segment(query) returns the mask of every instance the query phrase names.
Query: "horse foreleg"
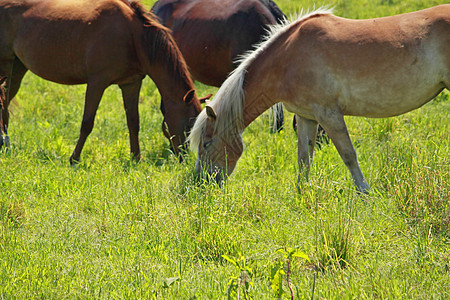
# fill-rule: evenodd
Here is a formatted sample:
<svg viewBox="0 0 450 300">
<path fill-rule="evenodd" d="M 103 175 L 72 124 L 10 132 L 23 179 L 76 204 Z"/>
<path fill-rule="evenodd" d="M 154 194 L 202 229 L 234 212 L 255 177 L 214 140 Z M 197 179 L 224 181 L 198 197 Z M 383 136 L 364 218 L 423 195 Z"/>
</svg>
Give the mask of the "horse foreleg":
<svg viewBox="0 0 450 300">
<path fill-rule="evenodd" d="M 308 181 L 310 165 L 313 159 L 315 142 L 317 132 L 318 124 L 315 120 L 310 120 L 296 115 L 295 117 L 296 121 L 298 142 L 298 162 L 299 168 L 301 172 L 305 172 L 305 176 Z"/>
<path fill-rule="evenodd" d="M 104 91 L 107 85 L 96 84 L 91 82 L 87 83 L 87 88 L 85 98 L 85 104 L 82 122 L 80 131 L 80 135 L 76 146 L 70 158 L 70 164 L 73 165 L 78 162 L 79 162 L 80 158 L 81 152 L 88 136 L 91 132 L 93 128 L 96 112 L 97 110 Z"/>
<path fill-rule="evenodd" d="M 329 109 L 325 109 L 316 115 L 318 120 L 335 145 L 341 157 L 351 174 L 358 191 L 359 192 L 367 193 L 370 189 L 370 188 L 361 170 L 357 159 L 357 155 L 350 138 L 342 113 Z"/>
<path fill-rule="evenodd" d="M 10 72 L 10 76 L 6 78 L 5 90 L 3 94 L 3 98 L 1 102 L 1 119 L 0 126 L 3 136 L 0 140 L 0 149 L 3 143 L 6 147 L 10 147 L 10 139 L 8 134 L 9 118 L 9 104 L 14 97 L 17 93 L 20 87 L 22 80 L 24 76 L 27 71 L 27 69 L 17 57 L 16 57 L 14 61 L 6 64 L 13 67 Z M 0 86 L 1 89 L 1 83 Z"/>
<path fill-rule="evenodd" d="M 0 78 L 0 129 L 2 133 L 2 135 L 0 137 L 0 147 L 1 149 L 4 143 L 4 139 L 3 134 L 4 136 L 5 127 L 4 123 L 5 121 L 4 112 L 6 108 L 6 92 L 4 87 L 3 86 L 4 83 L 7 79 L 7 77 L 4 77 Z"/>
<path fill-rule="evenodd" d="M 2 96 L 1 103 L 1 104 L 0 127 L 2 135 L 0 137 L 0 147 L 5 146 L 6 148 L 10 148 L 11 144 L 10 143 L 10 139 L 8 134 L 9 116 L 9 104 L 10 100 L 9 93 L 11 82 L 10 78 L 6 78 L 6 88 L 0 86 L 0 88 L 4 89 L 1 93 L 1 98 Z"/>
<path fill-rule="evenodd" d="M 138 108 L 139 94 L 141 86 L 142 80 L 129 84 L 125 85 L 119 85 L 122 91 L 123 101 L 127 119 L 127 123 L 129 131 L 130 147 L 132 155 L 134 159 L 139 160 L 140 158 L 140 153 L 139 140 L 138 136 L 140 127 L 139 122 L 139 113 Z"/>
<path fill-rule="evenodd" d="M 7 138 L 7 131 L 9 116 L 8 105 L 9 107 L 9 89 L 11 82 L 11 78 L 13 62 L 12 60 L 6 60 L 0 59 L 0 75 L 1 79 L 0 88 L 0 128 L 1 132 L 0 139 L 0 149 L 4 145 L 8 147 L 7 143 L 9 143 L 9 138 Z"/>
</svg>

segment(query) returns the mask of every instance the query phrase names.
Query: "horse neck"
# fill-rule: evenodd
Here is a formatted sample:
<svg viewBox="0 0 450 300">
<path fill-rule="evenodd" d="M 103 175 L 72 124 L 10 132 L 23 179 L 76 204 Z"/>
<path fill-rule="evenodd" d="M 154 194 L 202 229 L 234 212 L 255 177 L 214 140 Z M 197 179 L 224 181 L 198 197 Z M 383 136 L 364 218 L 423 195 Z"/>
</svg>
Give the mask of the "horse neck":
<svg viewBox="0 0 450 300">
<path fill-rule="evenodd" d="M 190 79 L 188 74 L 183 74 L 179 72 L 171 72 L 170 69 L 173 68 L 173 65 L 160 60 L 157 60 L 150 64 L 148 74 L 152 79 L 155 83 L 164 101 L 168 100 L 174 102 L 173 104 L 179 103 L 183 103 L 182 101 L 178 101 L 178 99 L 182 99 L 186 95 L 188 91 L 194 89 L 194 85 Z"/>
<path fill-rule="evenodd" d="M 269 82 L 272 76 L 270 70 L 265 70 L 258 66 L 258 70 L 251 68 L 247 70 L 245 88 L 245 96 L 243 100 L 243 123 L 245 128 L 259 116 L 278 102 L 277 99 L 276 94 L 272 88 L 273 82 Z M 272 79 L 276 81 L 276 78 Z"/>
<path fill-rule="evenodd" d="M 182 99 L 186 93 L 194 88 L 193 82 L 190 76 L 185 62 L 173 39 L 169 34 L 168 30 L 159 25 L 153 25 L 144 27 L 144 32 L 143 55 L 141 55 L 146 72 L 153 80 L 164 99 L 171 99 L 175 100 Z"/>
<path fill-rule="evenodd" d="M 283 42 L 284 38 L 275 37 L 275 40 L 270 39 L 264 42 L 243 61 L 239 67 L 243 69 L 245 76 L 244 84 L 245 96 L 243 100 L 243 124 L 245 128 L 254 120 L 265 111 L 277 103 L 282 99 L 286 98 L 284 88 L 280 88 L 283 81 L 286 76 L 286 65 L 280 64 L 280 53 L 279 49 Z"/>
</svg>

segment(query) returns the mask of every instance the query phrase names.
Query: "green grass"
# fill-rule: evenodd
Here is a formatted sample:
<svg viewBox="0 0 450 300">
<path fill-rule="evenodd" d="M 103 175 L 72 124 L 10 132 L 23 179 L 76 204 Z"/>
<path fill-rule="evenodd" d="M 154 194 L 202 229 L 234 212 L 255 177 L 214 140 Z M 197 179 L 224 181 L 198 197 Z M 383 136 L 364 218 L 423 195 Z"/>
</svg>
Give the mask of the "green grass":
<svg viewBox="0 0 450 300">
<path fill-rule="evenodd" d="M 168 150 L 169 146 L 160 129 L 159 95 L 151 81 L 146 79 L 140 96 L 142 161 L 137 164 L 130 160 L 127 128 L 119 89 L 111 86 L 102 99 L 94 128 L 83 151 L 81 165 L 70 169 L 68 159 L 77 141 L 83 106 L 84 86 L 72 87 L 53 84 L 27 73 L 20 91 L 11 107 L 10 135 L 13 149 L 0 152 L 0 296 L 6 299 L 122 298 L 199 299 L 251 298 L 255 299 L 290 298 L 291 292 L 286 281 L 288 277 L 294 298 L 336 299 L 387 298 L 445 299 L 450 297 L 449 114 L 449 91 L 445 92 L 418 110 L 395 118 L 385 119 L 346 118 L 363 171 L 374 192 L 367 196 L 357 197 L 350 175 L 333 145 L 326 146 L 316 154 L 309 181 L 297 192 L 296 136 L 289 126 L 279 134 L 269 134 L 267 117 L 256 120 L 244 133 L 246 149 L 234 173 L 224 187 L 197 182 L 193 174 L 195 155 L 191 153 L 181 165 Z M 414 10 L 444 2 L 411 1 L 335 1 L 336 14 L 348 17 L 372 17 Z M 298 11 L 298 1 L 276 1 L 287 14 Z M 200 96 L 215 90 L 198 85 Z M 303 8 L 313 7 L 314 1 L 303 1 Z"/>
</svg>

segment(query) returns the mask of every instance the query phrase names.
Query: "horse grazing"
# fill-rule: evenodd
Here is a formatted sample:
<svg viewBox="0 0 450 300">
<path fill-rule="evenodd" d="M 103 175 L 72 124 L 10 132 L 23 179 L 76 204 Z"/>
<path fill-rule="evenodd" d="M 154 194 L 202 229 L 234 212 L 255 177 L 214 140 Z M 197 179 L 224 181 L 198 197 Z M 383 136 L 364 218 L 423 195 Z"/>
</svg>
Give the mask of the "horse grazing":
<svg viewBox="0 0 450 300">
<path fill-rule="evenodd" d="M 282 101 L 287 109 L 295 113 L 297 118 L 298 152 L 299 167 L 307 172 L 313 158 L 314 140 L 319 122 L 335 145 L 342 159 L 350 171 L 358 192 L 369 192 L 369 187 L 362 173 L 344 121 L 344 115 L 362 116 L 375 118 L 396 116 L 418 108 L 430 101 L 445 88 L 450 89 L 450 5 L 446 4 L 411 13 L 367 20 L 349 20 L 332 15 L 330 11 L 320 10 L 300 18 L 296 21 L 276 29 L 260 47 L 248 56 L 220 88 L 215 98 L 198 117 L 189 138 L 192 148 L 198 151 L 196 171 L 205 170 L 221 183 L 223 173 L 230 175 L 243 151 L 242 132 L 255 118 L 276 102 Z"/>
<path fill-rule="evenodd" d="M 170 28 L 173 36 L 189 67 L 190 72 L 193 78 L 205 84 L 219 87 L 227 77 L 238 65 L 238 59 L 245 53 L 253 48 L 255 44 L 258 44 L 266 33 L 270 25 L 280 24 L 287 18 L 272 0 L 158 0 L 151 10 L 159 17 L 162 24 Z M 274 130 L 280 130 L 283 124 L 283 108 L 280 103 L 274 110 Z"/>
<path fill-rule="evenodd" d="M 68 0 L 2 0 L 0 4 L 0 76 L 7 76 L 6 86 L 7 94 L 2 106 L 0 125 L 4 140 L 8 140 L 9 103 L 18 91 L 23 77 L 28 70 L 43 78 L 57 83 L 69 85 L 87 83 L 84 110 L 79 139 L 70 159 L 71 164 L 78 161 L 87 137 L 92 130 L 96 112 L 104 90 L 112 84 L 118 84 L 121 89 L 130 137 L 130 146 L 133 157 L 139 159 L 140 153 L 138 136 L 139 126 L 138 101 L 142 80 L 147 74 L 151 77 L 158 89 L 165 107 L 163 130 L 176 151 L 184 143 L 195 118 L 201 110 L 200 102 L 196 96 L 193 83 L 184 60 L 168 29 L 161 25 L 151 13 L 145 13 L 140 3 L 123 0 L 100 0 L 90 1 Z"/>
</svg>

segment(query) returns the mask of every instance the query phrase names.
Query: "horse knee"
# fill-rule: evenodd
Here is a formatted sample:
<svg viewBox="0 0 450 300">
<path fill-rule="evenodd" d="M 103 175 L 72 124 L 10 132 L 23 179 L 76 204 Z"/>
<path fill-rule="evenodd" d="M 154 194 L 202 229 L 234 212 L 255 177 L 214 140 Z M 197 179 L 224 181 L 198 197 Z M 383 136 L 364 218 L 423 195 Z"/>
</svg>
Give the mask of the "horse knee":
<svg viewBox="0 0 450 300">
<path fill-rule="evenodd" d="M 140 126 L 138 122 L 133 122 L 129 124 L 128 123 L 128 128 L 130 132 L 131 133 L 135 133 L 137 134 L 140 130 Z"/>
<path fill-rule="evenodd" d="M 92 132 L 93 128 L 94 120 L 90 119 L 91 120 L 83 120 L 81 126 L 80 133 L 86 135 L 86 136 L 88 135 Z"/>
<path fill-rule="evenodd" d="M 341 157 L 346 166 L 350 168 L 356 165 L 357 165 L 357 157 L 355 152 L 351 151 L 346 151 L 341 154 Z"/>
</svg>

